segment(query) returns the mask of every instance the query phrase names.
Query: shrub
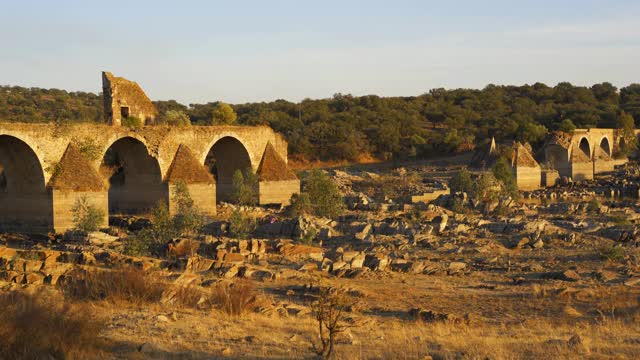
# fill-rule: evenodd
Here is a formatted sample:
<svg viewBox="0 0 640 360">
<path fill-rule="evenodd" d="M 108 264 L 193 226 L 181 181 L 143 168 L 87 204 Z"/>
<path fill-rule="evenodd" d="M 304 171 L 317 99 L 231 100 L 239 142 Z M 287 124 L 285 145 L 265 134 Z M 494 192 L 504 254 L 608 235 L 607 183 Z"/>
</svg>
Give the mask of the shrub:
<svg viewBox="0 0 640 360">
<path fill-rule="evenodd" d="M 63 294 L 70 299 L 85 301 L 105 300 L 114 303 L 125 302 L 138 305 L 153 303 L 160 300 L 166 285 L 156 274 L 132 267 L 126 267 L 113 270 L 106 270 L 88 271 L 81 269 L 74 269 L 60 284 Z"/>
<path fill-rule="evenodd" d="M 97 336 L 104 325 L 100 320 L 91 316 L 92 312 L 83 305 L 72 305 L 59 298 L 48 296 L 41 292 L 31 294 L 16 291 L 0 293 L 0 352 L 2 358 L 9 359 L 82 359 L 94 357 L 102 344 Z"/>
<path fill-rule="evenodd" d="M 343 198 L 337 186 L 328 175 L 319 170 L 313 170 L 307 177 L 305 180 L 305 191 L 308 195 L 312 204 L 314 214 L 318 216 L 323 216 L 331 218 L 335 218 L 342 214 L 344 207 Z"/>
<path fill-rule="evenodd" d="M 589 212 L 598 212 L 601 207 L 601 205 L 599 201 L 595 198 L 594 198 L 589 201 L 589 202 L 586 209 Z"/>
<path fill-rule="evenodd" d="M 469 194 L 473 191 L 474 182 L 471 177 L 471 173 L 465 168 L 463 168 L 454 175 L 450 181 L 449 186 L 452 192 L 465 192 Z"/>
<path fill-rule="evenodd" d="M 85 196 L 77 199 L 72 208 L 73 222 L 76 229 L 86 232 L 96 231 L 103 222 L 105 215 L 103 210 L 90 203 L 87 197 Z"/>
<path fill-rule="evenodd" d="M 613 262 L 620 262 L 624 260 L 625 254 L 625 252 L 623 248 L 619 246 L 610 246 L 608 247 L 604 247 L 600 249 L 600 255 L 603 260 L 607 260 Z"/>
<path fill-rule="evenodd" d="M 85 139 L 83 140 L 75 138 L 73 140 L 76 144 L 79 152 L 83 155 L 88 159 L 92 161 L 95 161 L 101 158 L 102 154 L 102 150 L 101 148 L 94 139 Z"/>
<path fill-rule="evenodd" d="M 499 180 L 504 186 L 505 191 L 513 198 L 517 198 L 519 195 L 515 177 L 513 173 L 512 168 L 508 160 L 504 157 L 500 157 L 492 169 L 492 172 L 497 180 Z"/>
<path fill-rule="evenodd" d="M 230 224 L 229 229 L 230 233 L 235 237 L 241 239 L 246 239 L 250 234 L 254 232 L 257 226 L 256 219 L 245 213 L 237 209 L 233 211 L 233 212 L 229 220 Z"/>
<path fill-rule="evenodd" d="M 168 110 L 160 120 L 165 123 L 172 126 L 190 126 L 191 124 L 190 118 L 186 112 L 178 110 Z"/>
<path fill-rule="evenodd" d="M 312 227 L 305 232 L 301 235 L 300 240 L 299 238 L 300 243 L 307 245 L 311 245 L 318 235 L 318 230 Z"/>
<path fill-rule="evenodd" d="M 141 128 L 144 124 L 142 120 L 142 119 L 139 118 L 134 116 L 130 116 L 126 117 L 121 118 L 121 125 L 127 127 L 135 129 Z"/>
<path fill-rule="evenodd" d="M 239 317 L 255 309 L 257 305 L 257 294 L 253 285 L 253 284 L 248 281 L 244 280 L 229 284 L 224 284 L 220 283 L 216 285 L 210 298 L 211 305 L 212 305 L 230 316 Z"/>
<path fill-rule="evenodd" d="M 471 196 L 477 200 L 484 202 L 489 202 L 497 200 L 502 190 L 500 182 L 498 181 L 492 173 L 483 173 L 477 180 L 474 184 Z"/>
<path fill-rule="evenodd" d="M 258 202 L 258 179 L 251 169 L 248 168 L 243 172 L 239 169 L 235 171 L 232 180 L 232 187 L 231 198 L 232 202 L 241 205 L 256 205 Z"/>
<path fill-rule="evenodd" d="M 193 201 L 191 197 L 187 186 L 184 181 L 180 181 L 174 185 L 173 200 L 176 204 L 176 213 L 173 220 L 175 231 L 181 235 L 190 235 L 196 233 L 204 224 L 205 220 L 203 215 Z"/>
<path fill-rule="evenodd" d="M 176 213 L 172 218 L 168 206 L 163 202 L 159 202 L 152 210 L 152 226 L 141 230 L 135 236 L 131 237 L 125 241 L 125 253 L 136 256 L 153 254 L 162 255 L 161 249 L 171 240 L 184 236 L 196 234 L 204 223 L 205 217 L 194 204 L 187 187 L 184 182 L 179 182 L 174 186 L 173 195 L 173 200 L 176 204 Z"/>
<path fill-rule="evenodd" d="M 294 193 L 291 198 L 290 204 L 288 208 L 288 212 L 289 216 L 296 217 L 303 215 L 312 213 L 313 209 L 309 195 L 310 194 L 304 193 Z"/>
</svg>

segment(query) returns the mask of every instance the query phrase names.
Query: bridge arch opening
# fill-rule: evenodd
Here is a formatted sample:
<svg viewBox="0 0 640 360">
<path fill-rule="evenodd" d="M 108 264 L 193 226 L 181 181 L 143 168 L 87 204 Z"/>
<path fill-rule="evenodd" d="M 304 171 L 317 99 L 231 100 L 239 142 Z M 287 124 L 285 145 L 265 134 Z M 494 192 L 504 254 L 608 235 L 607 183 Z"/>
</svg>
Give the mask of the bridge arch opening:
<svg viewBox="0 0 640 360">
<path fill-rule="evenodd" d="M 103 176 L 108 179 L 109 187 L 108 197 L 110 214 L 142 214 L 147 213 L 160 202 L 168 204 L 168 187 L 164 184 L 158 161 L 150 155 L 145 144 L 139 140 L 132 137 L 124 137 L 114 142 L 105 152 L 100 169 Z"/>
<path fill-rule="evenodd" d="M 603 137 L 600 142 L 600 149 L 605 155 L 606 153 L 606 157 L 611 157 L 611 148 L 610 143 L 607 137 Z"/>
<path fill-rule="evenodd" d="M 216 199 L 219 201 L 229 201 L 232 190 L 232 182 L 234 173 L 238 170 L 243 172 L 248 169 L 251 169 L 251 162 L 249 154 L 244 145 L 236 138 L 229 136 L 225 136 L 214 143 L 207 155 L 205 161 L 205 165 L 214 176 L 216 180 Z"/>
<path fill-rule="evenodd" d="M 15 137 L 7 135 L 0 135 L 0 230 L 5 231 L 33 232 L 34 233 L 45 232 L 51 229 L 53 224 L 53 207 L 51 194 L 47 190 L 42 166 L 34 150 L 25 142 Z"/>
<path fill-rule="evenodd" d="M 583 137 L 580 141 L 579 145 L 579 149 L 586 155 L 588 159 L 591 159 L 591 152 L 590 145 L 588 141 L 588 139 Z"/>
</svg>

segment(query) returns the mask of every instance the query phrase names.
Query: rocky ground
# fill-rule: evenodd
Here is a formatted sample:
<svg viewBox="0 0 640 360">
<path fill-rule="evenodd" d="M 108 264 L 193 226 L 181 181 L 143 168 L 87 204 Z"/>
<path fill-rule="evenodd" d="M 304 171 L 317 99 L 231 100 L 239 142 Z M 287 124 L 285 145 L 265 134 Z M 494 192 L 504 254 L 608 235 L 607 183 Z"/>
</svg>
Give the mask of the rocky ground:
<svg viewBox="0 0 640 360">
<path fill-rule="evenodd" d="M 220 218 L 208 225 L 204 234 L 174 241 L 161 259 L 123 255 L 123 242 L 148 222 L 139 218 L 113 218 L 110 230 L 82 236 L 46 237 L 6 234 L 1 236 L 0 262 L 3 291 L 60 293 L 65 282 L 81 270 L 91 273 L 131 267 L 153 275 L 166 285 L 157 299 L 147 302 L 73 299 L 88 305 L 90 313 L 103 321 L 98 335 L 104 344 L 89 357 L 104 358 L 170 359 L 241 358 L 314 358 L 318 337 L 313 305 L 320 288 L 335 288 L 352 300 L 341 319 L 348 328 L 337 337 L 336 358 L 476 359 L 535 358 L 640 358 L 640 299 L 638 175 L 637 166 L 629 166 L 591 182 L 575 184 L 567 181 L 555 188 L 525 194 L 519 202 L 503 197 L 490 206 L 469 203 L 464 208 L 450 206 L 454 198 L 467 199 L 465 194 L 439 195 L 454 168 L 424 166 L 381 171 L 330 171 L 344 195 L 348 210 L 337 220 L 305 216 L 290 219 L 277 209 L 242 208 L 260 221 L 250 239 L 229 238 L 226 216 L 235 207 L 226 204 L 219 207 Z M 219 307 L 208 303 L 207 295 L 225 284 L 242 282 L 256 288 L 250 311 L 235 317 Z M 188 287 L 198 293 L 192 304 L 180 300 L 179 288 Z M 412 202 L 412 196 L 435 194 L 430 202 Z"/>
</svg>

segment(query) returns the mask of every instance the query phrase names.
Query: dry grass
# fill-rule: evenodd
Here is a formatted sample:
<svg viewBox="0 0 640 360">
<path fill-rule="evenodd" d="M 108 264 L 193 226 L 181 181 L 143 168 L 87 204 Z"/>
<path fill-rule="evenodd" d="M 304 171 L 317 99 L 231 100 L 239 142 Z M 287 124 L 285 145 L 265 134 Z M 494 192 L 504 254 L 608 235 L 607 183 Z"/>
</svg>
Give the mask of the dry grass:
<svg viewBox="0 0 640 360">
<path fill-rule="evenodd" d="M 252 283 L 248 281 L 236 281 L 235 283 L 229 284 L 220 283 L 215 286 L 209 300 L 212 306 L 220 310 L 229 316 L 238 317 L 254 310 L 257 305 L 258 295 Z"/>
<path fill-rule="evenodd" d="M 69 298 L 76 300 L 85 301 L 105 300 L 114 303 L 126 302 L 136 305 L 141 305 L 159 302 L 166 287 L 166 283 L 157 275 L 152 272 L 145 271 L 131 267 L 119 268 L 121 269 L 110 270 L 86 271 L 81 269 L 77 269 L 67 276 L 61 285 L 62 292 Z"/>
<path fill-rule="evenodd" d="M 15 291 L 0 294 L 0 356 L 4 359 L 76 359 L 99 358 L 101 341 L 97 337 L 103 326 L 101 321 L 92 317 L 90 311 L 81 305 L 71 305 L 60 298 L 47 295 L 43 293 L 29 294 L 22 292 Z"/>
</svg>

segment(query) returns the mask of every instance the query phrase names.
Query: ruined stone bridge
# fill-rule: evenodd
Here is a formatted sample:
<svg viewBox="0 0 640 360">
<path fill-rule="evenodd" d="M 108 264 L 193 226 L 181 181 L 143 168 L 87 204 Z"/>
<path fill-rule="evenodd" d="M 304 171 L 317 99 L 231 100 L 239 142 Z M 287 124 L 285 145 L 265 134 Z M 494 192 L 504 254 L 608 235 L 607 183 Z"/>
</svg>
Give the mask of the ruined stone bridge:
<svg viewBox="0 0 640 360">
<path fill-rule="evenodd" d="M 259 178 L 258 192 L 260 204 L 286 203 L 292 194 L 299 191 L 300 182 L 287 165 L 287 144 L 283 137 L 268 127 L 220 126 L 147 126 L 137 129 L 105 124 L 74 124 L 68 125 L 9 123 L 0 123 L 0 230 L 36 232 L 53 231 L 61 232 L 72 227 L 72 207 L 83 197 L 109 214 L 146 212 L 160 201 L 166 203 L 173 212 L 175 204 L 172 200 L 172 183 L 185 182 L 196 205 L 205 213 L 214 214 L 216 201 L 229 200 L 233 174 L 238 170 L 251 169 Z"/>
<path fill-rule="evenodd" d="M 571 134 L 555 134 L 544 147 L 545 157 L 548 166 L 557 170 L 560 176 L 566 176 L 578 180 L 593 179 L 595 174 L 613 170 L 615 165 L 625 163 L 628 159 L 620 151 L 624 146 L 624 139 L 619 129 L 606 129 L 592 128 L 590 129 L 577 129 Z"/>
</svg>

